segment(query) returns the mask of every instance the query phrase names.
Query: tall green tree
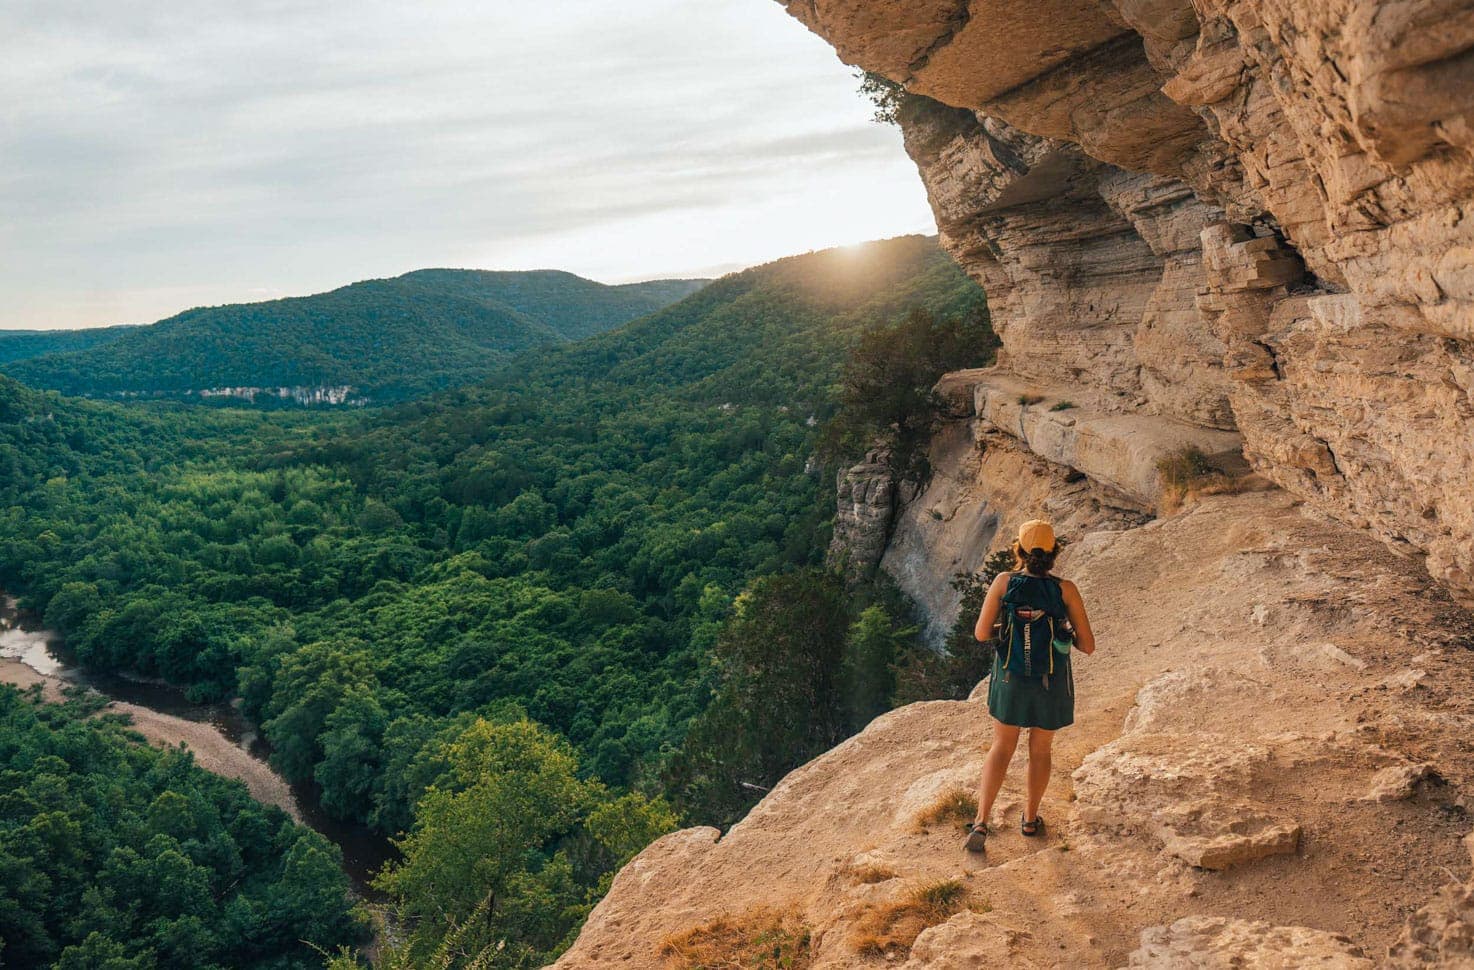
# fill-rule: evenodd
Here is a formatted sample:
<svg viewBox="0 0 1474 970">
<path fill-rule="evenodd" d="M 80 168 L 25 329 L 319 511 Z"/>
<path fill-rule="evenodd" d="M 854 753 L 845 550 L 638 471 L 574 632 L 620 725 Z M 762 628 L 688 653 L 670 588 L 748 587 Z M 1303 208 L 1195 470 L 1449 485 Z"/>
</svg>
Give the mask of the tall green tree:
<svg viewBox="0 0 1474 970">
<path fill-rule="evenodd" d="M 366 702 L 363 695 L 372 694 L 377 682 L 369 659 L 348 643 L 324 641 L 307 645 L 282 660 L 262 729 L 273 745 L 272 762 L 289 780 L 302 781 L 312 778 L 315 766 L 324 758 L 323 738 L 331 716 L 349 697 L 357 697 L 360 705 Z"/>
<path fill-rule="evenodd" d="M 733 605 L 733 615 L 719 637 L 713 653 L 719 682 L 709 707 L 696 721 L 673 767 L 673 780 L 690 810 L 700 817 L 729 822 L 753 800 L 751 792 L 769 787 L 791 768 L 835 744 L 848 733 L 842 690 L 844 655 L 849 624 L 844 587 L 837 576 L 825 571 L 809 569 L 758 579 Z"/>
<path fill-rule="evenodd" d="M 842 672 L 842 693 L 847 720 L 852 730 L 859 730 L 874 718 L 891 709 L 896 686 L 895 668 L 913 647 L 919 630 L 914 626 L 898 626 L 884 606 L 878 603 L 865 608 L 848 630 Z"/>
<path fill-rule="evenodd" d="M 553 836 L 569 829 L 585 811 L 594 791 L 578 777 L 576 757 L 566 744 L 540 726 L 526 721 L 498 724 L 478 719 L 446 752 L 452 775 L 443 786 L 432 787 L 418 804 L 414 829 L 398 844 L 404 859 L 381 874 L 374 885 L 393 896 L 400 913 L 414 921 L 416 945 L 429 952 L 454 928 L 479 915 L 487 923 L 482 933 L 494 936 L 501 914 L 526 911 L 521 898 L 540 890 L 538 875 L 548 863 L 537 856 Z M 551 947 L 557 940 L 522 940 L 530 948 Z"/>
<path fill-rule="evenodd" d="M 948 371 L 989 364 L 998 346 L 985 309 L 980 305 L 961 315 L 941 317 L 926 309 L 915 309 L 901 322 L 865 332 L 849 354 L 843 371 L 838 412 L 825 429 L 822 448 L 831 459 L 855 458 L 877 444 L 881 444 L 894 471 L 902 478 L 916 480 L 928 474 L 924 451 L 936 429 L 943 407 L 932 391 L 938 379 Z"/>
</svg>

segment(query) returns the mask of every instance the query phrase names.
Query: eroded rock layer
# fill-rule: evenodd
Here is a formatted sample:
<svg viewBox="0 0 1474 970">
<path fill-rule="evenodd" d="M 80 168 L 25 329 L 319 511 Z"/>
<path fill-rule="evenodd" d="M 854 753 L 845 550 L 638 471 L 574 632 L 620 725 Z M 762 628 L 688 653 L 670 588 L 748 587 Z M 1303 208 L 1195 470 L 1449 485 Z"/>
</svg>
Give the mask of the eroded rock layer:
<svg viewBox="0 0 1474 970">
<path fill-rule="evenodd" d="M 1431 574 L 1466 592 L 1474 591 L 1474 273 L 1474 3 L 1462 0 L 872 0 L 786 0 L 787 10 L 833 44 L 843 59 L 907 86 L 899 120 L 930 197 L 944 244 L 986 289 L 1003 346 L 998 367 L 1022 381 L 1070 386 L 1078 404 L 1242 432 L 1244 452 L 1258 471 L 1333 515 L 1425 558 Z"/>
</svg>

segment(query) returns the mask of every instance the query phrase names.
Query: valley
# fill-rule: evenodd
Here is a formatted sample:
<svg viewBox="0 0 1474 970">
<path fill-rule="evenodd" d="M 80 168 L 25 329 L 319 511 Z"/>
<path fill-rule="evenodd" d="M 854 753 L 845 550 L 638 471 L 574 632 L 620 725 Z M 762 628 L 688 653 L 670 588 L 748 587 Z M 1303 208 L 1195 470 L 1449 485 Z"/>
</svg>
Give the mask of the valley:
<svg viewBox="0 0 1474 970">
<path fill-rule="evenodd" d="M 353 279 L 373 267 L 473 262 L 574 265 L 611 279 L 645 279 L 645 259 L 692 276 L 610 286 L 563 270 L 424 269 L 305 296 L 187 309 L 148 326 L 0 333 L 0 966 L 85 970 L 865 970 L 1474 967 L 1474 16 L 1465 0 L 914 0 L 780 0 L 754 5 L 387 10 L 233 11 L 7 11 L 0 37 L 23 38 L 13 176 L 0 181 L 27 243 L 6 261 L 14 325 L 77 321 L 97 307 L 179 307 L 168 294 L 285 293 L 249 279 Z M 1049 563 L 1083 598 L 1064 585 L 1079 654 L 1027 602 L 1005 600 L 1014 667 L 976 633 L 1024 563 L 1044 590 Z M 1026 730 L 986 830 L 975 822 L 1014 734 Z M 841 246 L 871 222 L 901 236 Z M 1051 709 L 1011 718 L 1009 699 Z"/>
<path fill-rule="evenodd" d="M 55 684 L 58 674 L 97 687 L 154 743 L 188 742 L 200 765 L 228 775 L 336 841 L 360 891 L 388 898 L 404 925 L 424 927 L 397 943 L 414 960 L 428 959 L 447 931 L 424 914 L 446 907 L 480 933 L 507 937 L 523 965 L 555 955 L 619 863 L 683 817 L 725 820 L 756 799 L 741 783 L 769 783 L 889 705 L 888 670 L 844 682 L 873 696 L 861 709 L 838 693 L 799 697 L 779 711 L 799 732 L 759 753 L 688 740 L 749 712 L 730 706 L 723 639 L 745 590 L 781 614 L 822 598 L 837 650 L 907 651 L 905 607 L 876 590 L 845 602 L 822 570 L 833 491 L 813 453 L 836 410 L 850 348 L 912 315 L 911 341 L 944 335 L 964 317 L 986 332 L 982 295 L 928 238 L 909 237 L 778 261 L 722 280 L 632 325 L 558 348 L 533 350 L 485 383 L 394 408 L 322 413 L 92 402 L 34 391 L 0 377 L 0 440 L 6 531 L 0 542 L 0 581 L 64 640 L 77 669 L 59 670 L 36 637 L 20 651 Z M 520 819 L 514 833 L 465 831 L 463 815 Z M 988 342 L 952 339 L 961 364 L 985 362 Z M 501 886 L 496 913 L 479 914 L 477 885 Z M 922 396 L 948 361 L 935 360 L 911 378 Z M 801 724 L 817 712 L 831 720 L 825 734 L 809 736 Z M 7 667 L 8 679 L 35 682 L 34 668 Z M 383 849 L 392 837 L 402 853 L 387 869 Z M 871 642 L 850 631 L 862 610 Z M 471 854 L 455 848 L 465 838 L 484 839 Z M 521 758 L 511 776 L 490 766 Z"/>
</svg>

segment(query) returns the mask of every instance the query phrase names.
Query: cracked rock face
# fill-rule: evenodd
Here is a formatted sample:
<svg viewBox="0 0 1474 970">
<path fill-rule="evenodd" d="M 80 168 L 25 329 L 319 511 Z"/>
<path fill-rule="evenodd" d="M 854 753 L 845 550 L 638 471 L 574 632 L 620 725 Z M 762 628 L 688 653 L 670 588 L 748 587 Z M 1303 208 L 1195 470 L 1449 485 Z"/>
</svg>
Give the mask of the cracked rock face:
<svg viewBox="0 0 1474 970">
<path fill-rule="evenodd" d="M 907 147 L 925 182 L 944 245 L 986 289 L 1003 346 L 998 367 L 1020 380 L 1077 386 L 1091 408 L 1162 416 L 1244 435 L 1244 452 L 1260 473 L 1345 522 L 1373 530 L 1392 545 L 1426 557 L 1431 574 L 1468 592 L 1474 589 L 1474 363 L 1474 11 L 1465 0 L 1101 0 L 785 0 L 789 12 L 831 42 L 844 60 L 902 83 L 914 94 L 899 113 Z"/>
<path fill-rule="evenodd" d="M 1165 853 L 1197 869 L 1220 870 L 1275 855 L 1296 853 L 1301 832 L 1300 825 L 1251 796 L 1261 776 L 1273 768 L 1274 749 L 1261 744 L 1245 744 L 1221 735 L 1207 734 L 1185 741 L 1177 735 L 1134 732 L 1088 756 L 1074 775 L 1081 819 L 1090 836 L 1084 851 L 1093 851 L 1096 845 L 1108 845 L 1123 834 L 1147 835 L 1160 843 Z"/>
<path fill-rule="evenodd" d="M 1386 965 L 1401 970 L 1431 967 L 1466 969 L 1474 966 L 1474 885 L 1453 884 L 1443 888 L 1433 900 L 1414 914 L 1402 936 L 1390 950 Z"/>
<path fill-rule="evenodd" d="M 1040 965 L 1020 953 L 1019 941 L 1033 936 L 1021 920 L 1009 926 L 990 914 L 966 911 L 938 926 L 927 929 L 918 937 L 902 970 L 974 970 L 979 967 L 1005 966 L 1018 970 L 1036 970 Z"/>
<path fill-rule="evenodd" d="M 837 473 L 837 503 L 834 530 L 828 555 L 830 562 L 840 566 L 851 576 L 865 576 L 873 572 L 885 551 L 890 534 L 895 507 L 896 483 L 890 467 L 876 455 L 872 454 L 860 463 Z"/>
<path fill-rule="evenodd" d="M 1243 967 L 1280 968 L 1323 968 L 1327 970 L 1372 970 L 1375 964 L 1344 936 L 1302 926 L 1273 926 L 1266 922 L 1216 917 L 1189 917 L 1166 926 L 1152 928 L 1143 932 L 1139 949 L 1131 954 L 1127 970 L 1177 970 L 1184 967 L 1219 970 Z"/>
</svg>

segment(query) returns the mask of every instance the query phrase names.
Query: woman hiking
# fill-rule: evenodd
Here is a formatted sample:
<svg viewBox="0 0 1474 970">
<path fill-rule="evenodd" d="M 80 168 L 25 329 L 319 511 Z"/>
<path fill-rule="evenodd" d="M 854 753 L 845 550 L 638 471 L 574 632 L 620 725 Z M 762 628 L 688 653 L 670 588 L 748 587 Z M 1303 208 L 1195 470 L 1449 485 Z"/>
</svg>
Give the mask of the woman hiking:
<svg viewBox="0 0 1474 970">
<path fill-rule="evenodd" d="M 977 818 L 968 828 L 965 848 L 975 852 L 984 851 L 990 830 L 989 817 L 1023 728 L 1030 729 L 1026 803 L 1020 822 L 1023 836 L 1041 836 L 1046 825 L 1037 812 L 1050 777 L 1053 734 L 1074 721 L 1074 691 L 1070 652 L 1074 648 L 1087 655 L 1094 652 L 1095 643 L 1081 596 L 1074 583 L 1050 574 L 1059 548 L 1051 524 L 1038 519 L 1025 522 L 1013 547 L 1015 570 L 997 575 L 989 589 L 974 631 L 979 642 L 998 638 L 988 695 L 988 708 L 993 720 L 993 735 L 980 780 Z"/>
</svg>

